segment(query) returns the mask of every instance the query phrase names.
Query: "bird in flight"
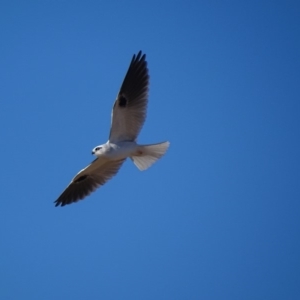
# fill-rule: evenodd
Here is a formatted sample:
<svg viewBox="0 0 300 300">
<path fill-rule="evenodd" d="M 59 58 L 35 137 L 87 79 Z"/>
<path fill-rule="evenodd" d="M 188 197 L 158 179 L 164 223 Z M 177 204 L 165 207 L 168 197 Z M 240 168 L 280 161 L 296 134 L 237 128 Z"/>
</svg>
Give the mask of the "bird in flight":
<svg viewBox="0 0 300 300">
<path fill-rule="evenodd" d="M 93 162 L 79 172 L 55 202 L 55 206 L 64 206 L 83 199 L 98 188 L 103 185 L 117 173 L 128 156 L 131 159 L 138 169 L 142 171 L 147 169 L 156 161 L 164 155 L 170 145 L 168 141 L 160 143 L 144 145 L 137 144 L 136 140 L 145 120 L 148 100 L 149 78 L 146 55 L 139 51 L 137 55 L 133 55 L 131 62 L 112 109 L 111 120 L 111 127 L 108 141 L 104 144 L 97 146 L 92 150 L 92 154 L 97 157 Z"/>
</svg>

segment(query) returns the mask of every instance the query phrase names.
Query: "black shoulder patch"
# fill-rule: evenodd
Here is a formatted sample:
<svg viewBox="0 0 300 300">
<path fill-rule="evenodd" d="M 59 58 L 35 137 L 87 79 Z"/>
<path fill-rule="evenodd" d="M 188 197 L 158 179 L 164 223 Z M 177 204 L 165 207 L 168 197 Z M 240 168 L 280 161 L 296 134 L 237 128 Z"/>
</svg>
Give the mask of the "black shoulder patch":
<svg viewBox="0 0 300 300">
<path fill-rule="evenodd" d="M 88 177 L 88 175 L 84 175 L 80 177 L 73 182 L 76 183 L 80 182 L 84 180 Z"/>
<path fill-rule="evenodd" d="M 125 96 L 124 95 L 120 95 L 118 100 L 119 102 L 119 106 L 122 107 L 126 107 L 127 103 L 127 100 Z"/>
</svg>

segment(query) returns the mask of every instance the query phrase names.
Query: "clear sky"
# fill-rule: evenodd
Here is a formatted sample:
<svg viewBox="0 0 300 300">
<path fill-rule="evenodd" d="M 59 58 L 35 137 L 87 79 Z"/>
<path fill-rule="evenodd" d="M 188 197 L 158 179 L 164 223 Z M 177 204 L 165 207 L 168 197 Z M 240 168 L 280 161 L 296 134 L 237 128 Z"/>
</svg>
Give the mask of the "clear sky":
<svg viewBox="0 0 300 300">
<path fill-rule="evenodd" d="M 0 130 L 1 143 L 0 202 L 0 299 L 172 299 L 300 299 L 300 1 L 255 1 L 0 1 Z M 63 207 L 54 207 L 54 202 L 76 173 L 92 161 L 91 148 L 108 141 L 111 108 L 133 54 L 140 50 L 146 53 L 150 75 L 150 93 L 147 119 L 139 138 L 139 143 L 152 143 L 168 140 L 172 143 L 167 155 L 145 172 L 141 172 L 128 160 L 114 178 L 83 201 Z"/>
</svg>

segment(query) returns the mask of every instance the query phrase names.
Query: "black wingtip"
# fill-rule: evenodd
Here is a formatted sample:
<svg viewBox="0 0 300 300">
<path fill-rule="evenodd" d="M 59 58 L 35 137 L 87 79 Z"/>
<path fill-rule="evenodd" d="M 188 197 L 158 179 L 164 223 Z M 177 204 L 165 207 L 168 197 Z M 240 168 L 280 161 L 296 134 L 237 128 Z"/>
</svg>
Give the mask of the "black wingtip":
<svg viewBox="0 0 300 300">
<path fill-rule="evenodd" d="M 55 206 L 56 207 L 62 206 L 60 207 L 62 207 L 66 205 L 66 204 L 70 204 L 73 202 L 68 202 L 63 199 L 62 200 L 60 196 L 55 202 L 54 200 Z"/>
<path fill-rule="evenodd" d="M 54 200 L 55 206 L 56 207 L 65 205 L 63 203 L 58 201 L 57 199 L 55 202 Z"/>
<path fill-rule="evenodd" d="M 138 53 L 133 55 L 131 63 L 140 61 L 144 61 L 146 58 L 146 54 L 143 54 L 141 49 Z"/>
</svg>

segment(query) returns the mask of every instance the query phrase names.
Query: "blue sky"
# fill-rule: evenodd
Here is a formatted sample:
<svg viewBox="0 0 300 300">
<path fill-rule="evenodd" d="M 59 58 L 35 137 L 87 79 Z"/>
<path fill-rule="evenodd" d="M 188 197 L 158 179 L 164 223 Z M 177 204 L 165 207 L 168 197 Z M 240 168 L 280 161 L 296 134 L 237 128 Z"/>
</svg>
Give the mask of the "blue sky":
<svg viewBox="0 0 300 300">
<path fill-rule="evenodd" d="M 0 8 L 0 127 L 1 146 L 0 291 L 0 299 L 283 299 L 300 299 L 300 165 L 299 161 L 300 145 L 300 6 L 298 1 L 156 1 L 145 3 L 138 1 L 1 1 Z M 53 203 L 75 174 L 92 160 L 91 151 L 94 146 L 106 142 L 109 133 L 111 108 L 132 56 L 140 50 L 146 53 L 150 72 L 150 93 L 147 119 L 138 142 L 149 143 L 169 140 L 171 144 L 168 154 L 147 171 L 141 172 L 128 160 L 116 177 L 83 201 L 63 207 L 54 207 Z"/>
</svg>

